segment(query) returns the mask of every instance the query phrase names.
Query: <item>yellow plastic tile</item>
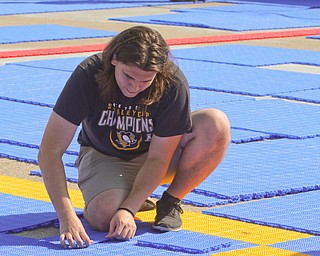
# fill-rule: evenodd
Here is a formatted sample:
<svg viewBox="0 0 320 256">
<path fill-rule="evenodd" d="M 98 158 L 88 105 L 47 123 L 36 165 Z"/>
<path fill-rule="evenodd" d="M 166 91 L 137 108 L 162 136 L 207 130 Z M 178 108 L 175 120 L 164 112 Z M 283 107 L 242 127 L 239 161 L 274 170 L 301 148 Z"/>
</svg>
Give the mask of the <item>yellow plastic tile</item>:
<svg viewBox="0 0 320 256">
<path fill-rule="evenodd" d="M 300 253 L 281 249 L 269 247 L 267 246 L 257 246 L 259 247 L 248 248 L 234 251 L 226 252 L 222 252 L 214 254 L 211 255 L 213 256 L 309 256 L 306 254 Z"/>
<path fill-rule="evenodd" d="M 50 202 L 50 199 L 43 183 L 34 181 L 21 179 L 13 177 L 5 176 L 0 176 L 0 193 L 4 193 L 22 197 L 34 199 L 43 201 Z M 84 209 L 84 204 L 81 192 L 75 189 L 68 189 L 72 202 L 74 207 Z"/>
<path fill-rule="evenodd" d="M 238 221 L 192 212 L 185 212 L 182 216 L 183 222 L 183 229 L 195 232 L 237 240 L 255 244 L 264 245 L 273 244 L 308 237 L 312 236 L 307 234 L 286 230 L 264 226 Z M 150 222 L 154 221 L 155 211 L 138 213 L 136 216 L 144 221 Z"/>
</svg>

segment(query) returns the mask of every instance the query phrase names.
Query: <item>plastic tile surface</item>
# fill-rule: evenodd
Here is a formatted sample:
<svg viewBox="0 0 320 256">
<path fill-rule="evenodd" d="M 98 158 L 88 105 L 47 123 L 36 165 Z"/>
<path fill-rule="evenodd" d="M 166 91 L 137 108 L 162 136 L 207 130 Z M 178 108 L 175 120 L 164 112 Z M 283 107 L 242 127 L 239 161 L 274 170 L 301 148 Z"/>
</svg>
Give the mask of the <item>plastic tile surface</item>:
<svg viewBox="0 0 320 256">
<path fill-rule="evenodd" d="M 287 49 L 272 47 L 255 46 L 236 44 L 229 45 L 201 47 L 179 49 L 173 50 L 173 53 L 176 58 L 181 59 L 204 61 L 215 63 L 221 63 L 237 65 L 249 66 L 253 67 L 274 65 L 279 64 L 297 63 L 301 64 L 318 65 L 320 64 L 320 52 L 311 51 L 305 50 Z"/>
<path fill-rule="evenodd" d="M 116 35 L 116 33 L 108 31 L 91 29 L 72 27 L 55 25 L 49 24 L 44 25 L 40 25 L 18 26 L 13 26 L 1 27 L 0 30 L 1 34 L 5 34 L 7 37 L 0 39 L 0 44 L 9 44 L 27 42 L 36 42 L 43 41 L 62 40 L 81 39 L 88 38 L 99 38 L 110 37 Z"/>
<path fill-rule="evenodd" d="M 203 211 L 203 213 L 252 223 L 291 230 L 299 232 L 302 232 L 314 235 L 320 235 L 320 220 L 314 217 L 319 211 L 318 196 L 319 198 L 320 191 L 313 191 L 274 198 L 249 202 L 243 204 L 239 204 L 217 208 L 214 208 Z"/>
<path fill-rule="evenodd" d="M 172 14 L 168 14 L 145 16 L 110 18 L 110 20 L 113 20 L 125 22 L 136 22 L 152 24 L 183 26 L 206 28 L 215 29 L 234 31 L 243 31 L 264 30 L 279 29 L 292 28 L 315 27 L 319 26 L 320 20 L 318 19 L 314 19 L 311 17 L 318 17 L 319 13 L 318 11 L 311 11 L 305 8 L 294 13 L 292 10 L 293 15 L 288 17 L 288 15 L 281 15 L 281 13 L 269 12 L 250 12 L 251 5 L 247 5 L 248 9 L 244 12 L 222 11 L 193 10 L 188 12 L 175 12 Z M 255 22 L 251 22 L 254 16 L 259 17 Z M 228 23 L 224 21 L 228 19 Z M 224 8 L 227 10 L 228 6 Z"/>
</svg>

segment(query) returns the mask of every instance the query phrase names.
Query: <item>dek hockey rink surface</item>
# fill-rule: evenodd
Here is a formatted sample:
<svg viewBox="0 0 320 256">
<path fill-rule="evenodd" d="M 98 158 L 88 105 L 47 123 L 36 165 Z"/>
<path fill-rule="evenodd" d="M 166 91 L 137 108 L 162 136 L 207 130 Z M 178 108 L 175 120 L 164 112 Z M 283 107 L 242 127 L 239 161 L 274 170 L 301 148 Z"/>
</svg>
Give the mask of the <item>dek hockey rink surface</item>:
<svg viewBox="0 0 320 256">
<path fill-rule="evenodd" d="M 287 256 L 320 255 L 320 184 L 319 179 L 320 153 L 320 46 L 315 50 L 296 47 L 267 46 L 251 43 L 260 40 L 299 40 L 307 43 L 320 43 L 320 4 L 315 1 L 292 1 L 270 0 L 242 1 L 230 0 L 189 3 L 154 0 L 150 1 L 67 1 L 45 2 L 34 0 L 20 1 L 0 0 L 0 15 L 4 18 L 34 17 L 57 13 L 69 15 L 112 9 L 119 12 L 126 9 L 130 15 L 116 15 L 105 19 L 116 24 L 138 24 L 161 27 L 173 26 L 177 29 L 189 27 L 222 32 L 211 36 L 175 37 L 167 40 L 178 64 L 189 80 L 192 111 L 210 107 L 222 109 L 230 117 L 232 141 L 223 163 L 202 183 L 183 199 L 183 204 L 199 207 L 197 212 L 185 210 L 183 216 L 183 231 L 159 233 L 151 228 L 156 211 L 137 213 L 138 230 L 134 239 L 127 241 L 108 240 L 105 233 L 92 230 L 82 217 L 83 203 L 79 189 L 69 189 L 72 201 L 94 244 L 88 248 L 76 250 L 60 248 L 58 236 L 34 238 L 18 234 L 23 231 L 35 232 L 40 228 L 59 227 L 58 219 L 42 182 L 5 175 L 0 176 L 0 255 L 222 255 L 282 255 Z M 80 61 L 94 52 L 102 50 L 105 45 L 99 43 L 81 46 L 76 44 L 66 47 L 40 47 L 36 49 L 11 49 L 7 46 L 35 43 L 112 38 L 118 31 L 85 27 L 66 24 L 42 24 L 35 22 L 28 24 L 13 22 L 14 25 L 0 23 L 0 56 L 5 64 L 0 66 L 0 157 L 20 162 L 37 164 L 37 155 L 43 131 L 56 99 L 72 71 Z M 78 152 L 78 146 L 75 139 L 63 156 L 68 182 L 77 183 L 77 171 L 74 165 Z M 153 14 L 132 11 L 144 7 L 156 8 L 167 12 Z M 165 184 L 153 192 L 152 197 L 159 198 L 166 188 Z M 39 169 L 30 170 L 30 175 L 41 176 Z"/>
</svg>

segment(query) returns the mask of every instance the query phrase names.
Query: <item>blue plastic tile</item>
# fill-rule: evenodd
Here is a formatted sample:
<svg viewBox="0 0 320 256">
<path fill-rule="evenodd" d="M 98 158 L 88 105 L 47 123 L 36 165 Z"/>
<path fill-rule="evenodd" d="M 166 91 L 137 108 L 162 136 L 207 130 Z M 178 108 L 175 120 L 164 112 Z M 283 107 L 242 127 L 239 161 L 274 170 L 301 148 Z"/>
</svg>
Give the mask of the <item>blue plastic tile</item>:
<svg viewBox="0 0 320 256">
<path fill-rule="evenodd" d="M 206 214 L 228 218 L 252 223 L 302 232 L 316 235 L 320 235 L 320 219 L 315 217 L 319 211 L 318 199 L 320 194 L 320 191 L 311 191 L 313 192 L 302 193 L 263 200 L 254 201 L 241 204 L 226 206 L 218 208 L 214 208 L 203 211 L 204 214 Z"/>
<path fill-rule="evenodd" d="M 39 147 L 41 140 L 42 136 L 52 110 L 51 108 L 36 106 L 37 105 L 26 104 L 3 100 L 0 100 L 1 117 L 0 120 L 1 139 L 5 139 L 18 142 L 29 144 L 38 145 Z M 79 146 L 76 140 L 76 135 L 68 150 L 73 151 L 79 151 Z M 23 124 L 23 132 L 19 132 L 21 128 Z M 6 146 L 1 143 L 0 145 L 1 147 Z"/>
<path fill-rule="evenodd" d="M 35 245 L 39 243 L 38 239 L 31 238 L 19 236 L 16 236 L 8 234 L 0 233 L 0 251 L 3 252 L 2 250 L 1 250 L 3 246 L 10 246 L 17 245 L 15 246 L 24 245 Z"/>
<path fill-rule="evenodd" d="M 283 100 L 259 100 L 255 101 L 237 102 L 223 103 L 216 106 L 218 108 L 226 113 L 230 120 L 231 126 L 248 130 L 267 133 L 280 137 L 297 139 L 310 138 L 320 136 L 320 106 L 318 105 L 296 103 Z"/>
<path fill-rule="evenodd" d="M 225 103 L 230 102 L 234 102 L 252 100 L 256 100 L 252 97 L 242 95 L 238 95 L 229 93 L 218 92 L 191 88 L 190 91 L 190 96 L 191 108 L 193 111 L 205 108 L 209 108 L 213 106 L 213 104 Z"/>
<path fill-rule="evenodd" d="M 46 2 L 34 0 L 18 1 L 8 1 L 2 0 L 0 3 L 3 6 L 0 10 L 0 15 L 30 14 L 35 13 L 60 12 L 76 11 L 91 10 L 110 9 L 121 8 L 128 8 L 146 6 L 154 6 L 176 4 L 171 2 L 168 0 L 151 0 L 146 2 L 138 0 L 134 0 L 127 2 L 121 0 L 117 1 L 116 0 L 108 2 L 99 2 L 77 1 L 73 1 Z"/>
<path fill-rule="evenodd" d="M 64 86 L 72 71 L 65 70 L 61 70 L 46 68 L 39 69 L 38 67 L 15 65 L 6 65 L 0 67 L 0 96 L 23 101 L 29 101 L 36 103 L 48 104 L 51 106 L 55 105 L 56 100 Z"/>
<path fill-rule="evenodd" d="M 317 1 L 311 0 L 293 0 L 289 1 L 285 0 L 231 0 L 227 2 L 238 3 L 245 3 L 264 4 L 272 4 L 289 6 L 293 6 L 304 7 L 302 6 L 311 7 L 319 7 L 319 3 Z M 224 0 L 215 0 L 218 2 L 224 2 Z"/>
<path fill-rule="evenodd" d="M 320 35 L 316 35 L 314 36 L 307 36 L 308 39 L 318 39 L 316 40 L 320 39 Z"/>
<path fill-rule="evenodd" d="M 42 107 L 8 101 L 0 100 L 0 107 L 2 112 L 0 125 L 1 135 L 4 138 L 33 144 L 40 145 L 42 135 L 52 110 L 51 108 L 44 108 Z M 23 133 L 20 132 L 23 124 Z"/>
<path fill-rule="evenodd" d="M 110 240 L 107 237 L 106 239 L 107 232 L 104 232 L 93 230 L 83 216 L 79 215 L 84 228 L 85 228 L 86 231 L 93 243 L 94 244 L 95 244 L 108 241 Z M 60 237 L 58 236 L 54 236 L 52 237 L 47 237 L 42 239 L 42 241 L 50 242 L 51 243 L 55 245 L 59 245 L 60 247 Z M 59 220 L 57 220 L 54 227 L 59 228 Z"/>
<path fill-rule="evenodd" d="M 23 256 L 27 255 L 34 256 L 67 255 L 65 256 L 82 255 L 106 255 L 106 251 L 111 255 L 130 255 L 125 253 L 133 251 L 143 253 L 139 255 L 159 255 L 154 252 L 152 253 L 149 249 L 150 254 L 143 254 L 144 251 L 148 252 L 148 250 L 139 250 L 139 248 L 135 248 L 131 243 L 126 245 L 123 243 L 112 242 L 107 246 L 104 244 L 95 244 L 87 248 L 81 249 L 63 249 L 60 245 L 43 240 L 39 240 L 31 238 L 13 236 L 11 235 L 0 234 L 0 255 Z M 162 255 L 170 255 L 168 254 L 159 254 Z"/>
<path fill-rule="evenodd" d="M 312 90 L 308 90 L 293 92 L 287 92 L 282 94 L 278 94 L 272 95 L 275 97 L 277 97 L 285 99 L 300 101 L 305 102 L 315 103 L 319 104 L 320 102 L 320 89 L 316 89 Z"/>
<path fill-rule="evenodd" d="M 170 251 L 174 251 L 194 254 L 209 253 L 219 251 L 224 248 L 230 247 L 232 243 L 232 240 L 224 238 L 213 236 L 183 230 L 177 233 L 167 232 L 154 235 L 143 235 L 139 237 L 137 242 L 138 246 L 142 246 L 154 248 L 158 248 L 165 249 Z"/>
<path fill-rule="evenodd" d="M 265 0 L 265 4 L 261 4 L 253 3 L 254 4 L 246 3 L 237 4 L 222 6 L 211 6 L 199 8 L 179 9 L 174 11 L 187 12 L 187 13 L 194 12 L 198 13 L 203 12 L 209 12 L 214 15 L 218 12 L 232 13 L 236 13 L 240 15 L 242 14 L 246 14 L 250 13 L 254 15 L 263 16 L 268 14 L 272 14 L 286 17 L 291 18 L 308 19 L 319 20 L 320 9 L 315 8 L 308 8 L 308 6 L 280 5 L 282 4 L 275 5 L 269 4 Z"/>
<path fill-rule="evenodd" d="M 76 67 L 79 64 L 87 57 L 91 56 L 94 53 L 88 52 L 87 56 L 77 57 L 71 57 L 57 58 L 45 60 L 37 60 L 20 62 L 16 62 L 8 63 L 7 66 L 14 66 L 10 68 L 14 68 L 15 66 L 28 67 L 37 68 L 38 72 L 40 71 L 38 70 L 45 71 L 46 69 L 53 70 L 62 71 L 66 72 L 70 72 L 69 76 L 71 73 Z"/>
<path fill-rule="evenodd" d="M 303 253 L 312 256 L 319 256 L 320 254 L 320 239 L 319 235 L 314 237 L 302 238 L 303 239 L 294 240 L 280 243 L 271 245 L 269 246 L 272 247 L 287 250 Z"/>
<path fill-rule="evenodd" d="M 290 140 L 284 139 L 242 144 L 231 144 L 224 160 L 218 167 L 205 181 L 195 188 L 194 192 L 210 196 L 216 197 L 220 196 L 229 197 L 231 202 L 246 201 L 303 192 L 320 189 L 320 184 L 318 181 L 318 168 L 320 161 L 318 150 L 318 146 L 320 142 L 320 138 L 297 140 Z"/>
<path fill-rule="evenodd" d="M 78 169 L 75 167 L 69 166 L 72 165 L 72 162 L 69 162 L 70 165 L 68 166 L 64 166 L 66 175 L 66 180 L 69 182 L 73 183 L 77 183 L 78 179 Z M 40 170 L 32 170 L 31 172 L 30 170 L 30 175 L 37 176 L 41 177 L 42 175 Z"/>
<path fill-rule="evenodd" d="M 264 2 L 260 4 L 257 4 L 255 0 L 255 3 L 242 3 L 238 4 L 237 1 L 230 1 L 235 4 L 216 6 L 206 6 L 195 8 L 187 8 L 177 9 L 174 11 L 185 12 L 202 12 L 200 11 L 209 12 L 231 12 L 237 13 L 246 12 L 251 12 L 264 14 L 266 13 L 289 14 L 292 12 L 299 10 L 303 11 L 307 11 L 309 9 L 306 7 L 290 5 L 283 5 L 279 4 L 275 5 L 271 4 L 268 4 L 266 0 L 264 0 Z"/>
<path fill-rule="evenodd" d="M 294 63 L 314 65 L 320 65 L 320 52 L 316 51 L 280 48 L 260 46 L 255 46 L 236 44 L 229 44 L 231 45 L 211 46 L 203 46 L 191 48 L 177 49 L 173 50 L 173 53 L 176 58 L 181 59 L 198 60 L 210 62 L 257 67 L 258 66 L 266 66 L 273 65 Z"/>
<path fill-rule="evenodd" d="M 130 241 L 116 242 L 105 237 L 107 233 L 105 232 L 97 232 L 91 229 L 87 223 L 83 219 L 82 221 L 89 236 L 94 242 L 94 244 L 103 242 L 106 248 L 113 246 L 114 243 L 121 243 L 128 246 L 133 244 L 135 248 L 142 247 L 164 250 L 168 252 L 175 252 L 197 254 L 208 253 L 212 251 L 217 251 L 223 248 L 230 247 L 233 241 L 229 239 L 183 230 L 179 232 L 160 232 L 153 229 L 151 224 L 137 221 L 137 232 L 134 238 Z M 44 240 L 55 244 L 59 244 L 59 236 L 50 238 Z"/>
<path fill-rule="evenodd" d="M 211 91 L 199 89 L 190 89 L 191 110 L 194 111 L 201 109 L 214 107 L 219 108 L 219 104 L 224 103 L 243 101 L 252 100 L 250 101 L 256 100 L 252 97 L 249 97 L 241 95 Z M 260 132 L 233 128 L 232 130 L 231 128 L 232 140 L 233 143 L 243 143 L 262 140 L 266 139 L 275 138 L 267 133 Z"/>
<path fill-rule="evenodd" d="M 104 248 L 105 251 L 116 253 L 123 255 L 202 255 L 208 255 L 215 252 L 234 250 L 238 248 L 246 248 L 256 246 L 253 244 L 247 243 L 235 240 L 188 231 L 183 230 L 179 232 L 165 232 L 165 233 L 157 231 L 152 228 L 151 223 L 148 223 L 137 221 L 137 231 L 135 236 L 132 240 L 126 241 L 118 241 L 105 238 L 106 232 L 98 232 L 91 229 L 88 225 L 85 220 L 81 219 L 89 236 L 94 242 L 89 248 L 94 248 L 95 250 Z M 49 242 L 58 247 L 59 245 L 59 237 L 58 236 L 42 239 L 46 242 Z"/>
<path fill-rule="evenodd" d="M 137 245 L 146 247 L 155 248 L 162 248 L 174 252 L 186 253 L 196 255 L 208 253 L 210 255 L 218 252 L 227 251 L 231 251 L 239 248 L 243 248 L 254 247 L 254 244 L 246 243 L 241 241 L 235 240 L 214 236 L 183 230 L 179 232 L 171 232 L 159 233 L 158 231 L 150 230 L 150 224 L 145 223 L 145 232 L 142 228 L 141 234 L 137 234 Z"/>
<path fill-rule="evenodd" d="M 29 42 L 37 42 L 44 41 L 61 40 L 79 39 L 92 38 L 100 38 L 111 37 L 117 34 L 117 33 L 109 31 L 76 27 L 47 24 L 49 25 L 44 25 L 39 25 L 17 26 L 4 26 L 0 27 L 0 34 L 6 36 L 0 36 L 0 44 L 9 44 Z"/>
<path fill-rule="evenodd" d="M 57 249 L 49 243 L 47 242 L 40 241 L 37 239 L 18 236 L 16 236 L 5 234 L 0 234 L 0 254 L 2 255 L 15 256 L 31 255 L 29 256 L 38 255 L 50 255 L 52 254 L 48 254 L 50 250 L 55 251 L 55 250 L 59 251 L 60 255 L 62 254 L 61 249 L 57 248 Z M 59 254 L 54 254 L 57 255 Z"/>
<path fill-rule="evenodd" d="M 34 229 L 38 227 L 45 226 L 51 224 L 58 219 L 55 211 L 51 203 L 29 199 L 11 195 L 0 193 L 0 232 L 20 232 L 24 230 Z"/>
<path fill-rule="evenodd" d="M 8 158 L 9 159 L 16 160 L 21 162 L 25 162 L 34 164 L 38 164 L 37 159 L 38 151 L 39 151 L 38 147 L 23 146 L 19 145 L 21 143 L 19 143 L 15 145 L 14 144 L 2 143 L 0 139 L 0 157 Z M 74 166 L 74 163 L 77 157 L 77 152 L 73 151 L 68 151 L 68 152 L 64 154 L 62 159 L 63 159 L 65 165 L 68 166 Z"/>
<path fill-rule="evenodd" d="M 280 138 L 283 136 L 278 136 L 273 134 L 269 134 L 265 132 L 260 132 L 248 130 L 240 129 L 234 128 L 236 127 L 231 127 L 231 143 L 236 143 L 236 144 L 252 142 L 265 140 L 270 139 Z"/>
<path fill-rule="evenodd" d="M 209 196 L 211 197 L 202 194 L 198 194 L 193 192 L 189 192 L 182 200 L 182 203 L 200 207 L 210 207 L 218 205 L 223 205 L 229 203 L 228 197 L 221 198 L 217 197 Z M 163 192 L 167 190 L 167 186 L 159 186 L 151 195 L 151 197 L 157 198 L 161 198 Z"/>
<path fill-rule="evenodd" d="M 168 14 L 144 16 L 109 18 L 113 20 L 125 22 L 136 22 L 154 24 L 169 25 L 193 27 L 207 28 L 234 31 L 250 31 L 259 30 L 282 29 L 295 28 L 318 27 L 320 24 L 320 20 L 316 20 L 311 18 L 306 17 L 302 19 L 299 17 L 288 17 L 280 14 L 272 13 L 233 12 L 217 11 L 213 13 L 210 11 L 207 12 L 203 11 L 197 12 L 173 12 L 172 14 Z M 312 12 L 311 16 L 315 16 Z M 307 14 L 303 15 L 307 17 Z M 253 19 L 256 22 L 252 22 Z"/>
<path fill-rule="evenodd" d="M 320 89 L 320 75 L 285 71 L 267 69 L 251 67 L 223 64 L 202 61 L 190 60 L 185 60 L 179 59 L 178 63 L 181 69 L 185 74 L 191 89 L 198 89 L 210 91 L 222 92 L 254 96 L 269 96 L 275 94 L 315 89 Z"/>
</svg>

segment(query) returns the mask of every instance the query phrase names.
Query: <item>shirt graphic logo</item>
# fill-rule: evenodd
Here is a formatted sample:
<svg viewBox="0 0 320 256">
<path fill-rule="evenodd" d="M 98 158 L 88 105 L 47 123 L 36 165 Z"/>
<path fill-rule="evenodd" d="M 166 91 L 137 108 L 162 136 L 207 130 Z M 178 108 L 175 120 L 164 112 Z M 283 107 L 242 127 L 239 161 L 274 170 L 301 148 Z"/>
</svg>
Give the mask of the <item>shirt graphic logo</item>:
<svg viewBox="0 0 320 256">
<path fill-rule="evenodd" d="M 112 135 L 112 131 L 110 134 L 110 140 L 113 146 L 119 150 L 133 150 L 139 148 L 141 143 L 142 137 L 138 140 L 136 139 L 134 134 L 130 132 L 120 131 L 116 133 L 116 139 L 114 140 Z"/>
<path fill-rule="evenodd" d="M 113 146 L 117 149 L 126 151 L 139 149 L 144 136 L 146 138 L 145 142 L 150 142 L 152 137 L 153 129 L 154 129 L 153 122 L 150 112 L 146 110 L 141 110 L 138 105 L 130 106 L 124 106 L 120 104 L 114 103 L 108 103 L 105 110 L 103 110 L 97 124 L 101 127 L 105 126 L 110 128 L 108 132 L 110 141 Z"/>
<path fill-rule="evenodd" d="M 122 146 L 124 148 L 129 147 L 134 144 L 135 144 L 137 140 L 135 138 L 134 134 L 130 132 L 126 132 L 122 131 L 121 132 L 117 132 L 117 134 L 118 140 L 116 142 Z"/>
</svg>

